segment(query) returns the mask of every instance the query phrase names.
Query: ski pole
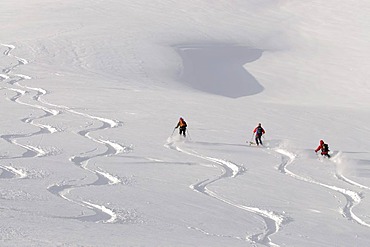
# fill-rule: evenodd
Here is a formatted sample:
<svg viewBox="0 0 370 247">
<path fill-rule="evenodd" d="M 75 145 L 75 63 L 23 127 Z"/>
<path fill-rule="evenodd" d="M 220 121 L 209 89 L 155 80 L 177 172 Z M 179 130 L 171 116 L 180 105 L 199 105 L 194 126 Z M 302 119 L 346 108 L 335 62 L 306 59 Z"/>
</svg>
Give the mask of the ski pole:
<svg viewBox="0 0 370 247">
<path fill-rule="evenodd" d="M 172 133 L 171 136 L 172 137 L 176 129 L 177 128 L 174 128 Z"/>
<path fill-rule="evenodd" d="M 253 142 L 254 133 L 252 133 L 251 139 L 249 143 L 251 145 Z"/>
<path fill-rule="evenodd" d="M 188 128 L 186 131 L 190 140 L 191 140 L 191 138 Z"/>
</svg>

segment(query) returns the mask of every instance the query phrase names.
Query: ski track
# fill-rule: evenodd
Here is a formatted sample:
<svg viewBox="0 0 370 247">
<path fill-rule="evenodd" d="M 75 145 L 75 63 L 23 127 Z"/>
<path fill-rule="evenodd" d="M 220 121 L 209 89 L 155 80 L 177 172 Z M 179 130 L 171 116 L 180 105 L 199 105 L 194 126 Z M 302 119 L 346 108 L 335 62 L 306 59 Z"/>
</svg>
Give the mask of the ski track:
<svg viewBox="0 0 370 247">
<path fill-rule="evenodd" d="M 279 166 L 278 169 L 281 173 L 286 174 L 298 180 L 306 182 L 313 184 L 332 190 L 341 194 L 345 197 L 347 201 L 345 207 L 341 210 L 342 215 L 347 219 L 355 222 L 366 227 L 370 227 L 370 225 L 353 213 L 353 208 L 361 202 L 361 195 L 354 191 L 342 188 L 335 186 L 322 183 L 310 178 L 303 177 L 296 174 L 290 171 L 287 167 L 295 161 L 296 155 L 284 149 L 277 148 L 273 150 L 282 155 L 282 162 Z M 345 182 L 363 189 L 370 189 L 367 187 L 350 180 L 339 174 L 336 174 L 336 178 Z"/>
<path fill-rule="evenodd" d="M 275 212 L 253 207 L 237 204 L 208 189 L 207 186 L 222 179 L 233 178 L 240 175 L 246 171 L 244 167 L 222 159 L 205 156 L 193 151 L 187 151 L 177 146 L 175 141 L 168 140 L 164 147 L 171 149 L 205 160 L 215 163 L 222 169 L 222 174 L 216 178 L 203 180 L 195 184 L 190 185 L 189 187 L 196 192 L 201 193 L 218 200 L 233 207 L 255 214 L 262 218 L 267 228 L 261 233 L 250 236 L 246 236 L 245 238 L 237 237 L 232 237 L 240 240 L 246 240 L 252 243 L 257 243 L 271 247 L 276 247 L 280 246 L 271 241 L 270 236 L 278 232 L 287 220 L 283 215 Z M 188 227 L 189 229 L 193 229 L 202 232 L 207 235 L 222 237 L 230 237 L 232 236 L 217 235 L 208 233 L 201 229 L 193 227 Z"/>
<path fill-rule="evenodd" d="M 109 185 L 115 185 L 123 182 L 120 178 L 105 171 L 99 167 L 95 170 L 88 168 L 89 161 L 98 157 L 107 157 L 123 153 L 132 151 L 132 146 L 124 146 L 113 141 L 100 138 L 95 138 L 90 135 L 91 132 L 119 127 L 123 124 L 118 121 L 105 118 L 99 117 L 76 111 L 66 106 L 53 104 L 42 99 L 42 96 L 48 95 L 48 91 L 42 88 L 31 87 L 20 84 L 21 81 L 33 79 L 30 76 L 12 73 L 17 67 L 28 64 L 28 60 L 13 55 L 12 52 L 16 47 L 14 45 L 0 44 L 2 46 L 6 48 L 3 54 L 9 57 L 15 58 L 17 64 L 11 65 L 3 69 L 0 75 L 0 82 L 5 82 L 11 87 L 0 87 L 16 94 L 8 99 L 15 103 L 29 107 L 38 109 L 44 112 L 43 116 L 23 118 L 21 121 L 39 128 L 40 130 L 34 133 L 24 134 L 10 134 L 1 136 L 6 142 L 19 146 L 27 151 L 19 157 L 11 157 L 7 159 L 43 157 L 50 154 L 40 147 L 18 143 L 18 139 L 44 134 L 51 134 L 62 131 L 58 128 L 48 125 L 37 123 L 34 121 L 49 117 L 55 116 L 65 112 L 71 114 L 77 115 L 103 123 L 100 127 L 88 129 L 78 132 L 78 134 L 100 145 L 104 145 L 107 150 L 102 153 L 84 157 L 74 156 L 69 159 L 72 163 L 97 176 L 97 180 L 93 183 L 80 185 L 56 184 L 51 185 L 47 188 L 49 192 L 63 199 L 94 211 L 95 215 L 83 216 L 73 218 L 85 221 L 112 223 L 118 222 L 117 217 L 114 211 L 104 206 L 82 200 L 75 200 L 68 197 L 68 194 L 74 189 L 92 186 Z M 23 178 L 27 177 L 27 173 L 13 167 L 9 166 L 0 165 L 1 173 L 0 178 Z M 42 104 L 32 104 L 21 101 L 21 98 L 33 94 L 31 99 Z"/>
<path fill-rule="evenodd" d="M 68 194 L 73 190 L 84 187 L 119 184 L 123 182 L 119 177 L 112 175 L 101 168 L 95 169 L 90 169 L 87 164 L 96 157 L 107 157 L 132 151 L 132 147 L 122 145 L 110 140 L 92 137 L 91 132 L 113 128 L 121 126 L 121 122 L 76 111 L 66 106 L 53 104 L 41 99 L 49 93 L 45 89 L 20 85 L 21 81 L 33 79 L 30 76 L 12 73 L 17 67 L 28 64 L 28 60 L 15 56 L 11 53 L 16 47 L 12 45 L 0 44 L 7 49 L 2 54 L 17 59 L 17 64 L 11 65 L 3 69 L 0 75 L 0 82 L 5 82 L 12 87 L 0 87 L 16 94 L 8 99 L 13 102 L 43 111 L 43 116 L 23 118 L 21 121 L 39 128 L 37 132 L 25 134 L 0 135 L 5 141 L 23 148 L 27 151 L 19 157 L 10 158 L 29 158 L 46 156 L 51 154 L 38 146 L 29 145 L 18 143 L 18 139 L 44 134 L 51 134 L 62 131 L 54 126 L 34 122 L 37 120 L 62 114 L 63 111 L 72 114 L 80 116 L 103 123 L 100 127 L 83 130 L 77 133 L 81 136 L 106 147 L 106 151 L 100 154 L 71 157 L 69 161 L 98 177 L 94 183 L 78 185 L 56 184 L 51 185 L 47 188 L 49 192 L 65 200 L 93 211 L 95 215 L 80 216 L 72 218 L 84 221 L 111 223 L 118 222 L 116 213 L 107 207 L 83 200 L 69 199 Z M 222 179 L 233 178 L 245 172 L 245 168 L 226 160 L 200 155 L 194 151 L 190 152 L 180 148 L 173 142 L 168 142 L 165 147 L 217 164 L 222 170 L 222 174 L 216 178 L 204 180 L 189 186 L 192 190 L 206 195 L 236 208 L 250 212 L 259 216 L 265 221 L 266 229 L 262 233 L 244 238 L 238 237 L 232 237 L 240 240 L 246 240 L 268 246 L 279 246 L 271 241 L 270 236 L 278 232 L 286 220 L 283 215 L 263 209 L 237 204 L 208 189 L 207 186 Z M 353 208 L 361 202 L 361 195 L 353 191 L 322 183 L 309 178 L 302 177 L 290 171 L 287 167 L 295 161 L 296 155 L 288 151 L 278 148 L 273 150 L 282 156 L 282 163 L 278 166 L 279 171 L 296 179 L 323 187 L 332 190 L 341 194 L 346 198 L 347 202 L 341 212 L 344 217 L 366 227 L 370 227 L 370 225 L 353 213 Z M 1 173 L 0 178 L 13 179 L 22 179 L 27 178 L 27 173 L 10 165 L 6 166 L 0 164 Z M 370 188 L 347 178 L 342 174 L 336 173 L 336 178 L 359 188 L 369 190 Z M 31 99 L 44 105 L 26 103 L 20 100 L 21 98 L 33 94 Z M 189 229 L 197 230 L 209 235 L 214 235 L 197 228 L 189 227 Z M 216 235 L 220 237 L 231 237 L 230 236 Z"/>
<path fill-rule="evenodd" d="M 10 179 L 8 178 L 15 179 L 23 179 L 28 177 L 27 172 L 23 171 L 22 169 L 18 169 L 12 166 L 8 165 L 9 166 L 0 165 L 0 169 L 2 170 L 2 174 L 1 172 L 0 177 L 2 179 Z"/>
<path fill-rule="evenodd" d="M 349 184 L 357 187 L 361 189 L 370 190 L 370 187 L 368 186 L 363 185 L 346 177 L 340 172 L 337 170 L 335 175 L 337 179 L 341 180 Z M 343 154 L 342 153 L 341 151 L 336 154 L 336 155 L 331 158 L 332 161 L 337 164 L 341 164 L 341 159 L 337 158 L 339 157 Z"/>
<path fill-rule="evenodd" d="M 35 120 L 57 115 L 59 114 L 59 112 L 39 105 L 25 103 L 19 100 L 22 97 L 28 94 L 30 91 L 26 91 L 16 88 L 10 88 L 6 87 L 2 89 L 6 89 L 15 93 L 15 96 L 11 97 L 10 100 L 16 103 L 34 108 L 36 108 L 45 112 L 45 114 L 39 117 L 27 118 L 22 119 L 22 122 L 27 123 L 39 128 L 41 130 L 34 133 L 19 135 L 3 135 L 0 137 L 8 142 L 21 147 L 27 151 L 20 157 L 11 157 L 14 158 L 39 157 L 50 155 L 51 154 L 37 146 L 27 145 L 18 143 L 15 139 L 34 136 L 47 133 L 54 133 L 59 131 L 58 129 L 52 126 L 33 122 L 36 121 Z M 15 74 L 10 73 L 14 70 L 19 66 L 23 65 L 28 64 L 28 60 L 12 55 L 11 52 L 16 47 L 12 45 L 0 44 L 2 46 L 7 48 L 3 54 L 7 56 L 15 58 L 18 62 L 17 64 L 4 69 L 2 71 L 6 74 L 1 74 L 2 81 L 8 80 L 7 83 L 12 86 L 17 86 L 26 89 L 28 88 L 24 86 L 21 86 L 18 82 L 31 79 L 31 77 L 25 75 Z"/>
</svg>

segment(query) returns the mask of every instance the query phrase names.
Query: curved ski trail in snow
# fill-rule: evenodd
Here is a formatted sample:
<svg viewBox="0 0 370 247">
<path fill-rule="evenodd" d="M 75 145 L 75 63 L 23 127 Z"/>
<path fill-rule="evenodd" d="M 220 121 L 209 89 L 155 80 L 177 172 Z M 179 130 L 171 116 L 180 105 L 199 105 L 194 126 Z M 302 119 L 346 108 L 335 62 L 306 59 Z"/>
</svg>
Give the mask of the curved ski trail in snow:
<svg viewBox="0 0 370 247">
<path fill-rule="evenodd" d="M 48 187 L 48 191 L 70 202 L 72 202 L 96 212 L 94 216 L 76 217 L 77 219 L 97 222 L 112 223 L 117 222 L 117 216 L 114 211 L 102 205 L 82 200 L 71 200 L 67 195 L 74 189 L 91 186 L 104 185 L 113 185 L 122 183 L 120 178 L 105 171 L 101 168 L 93 169 L 88 168 L 88 162 L 97 157 L 107 157 L 131 151 L 132 147 L 122 145 L 111 140 L 107 140 L 100 138 L 94 138 L 89 134 L 94 131 L 115 128 L 123 124 L 118 121 L 95 116 L 79 112 L 65 106 L 52 104 L 42 99 L 42 97 L 48 94 L 46 89 L 21 85 L 21 81 L 33 79 L 30 76 L 12 73 L 18 66 L 29 64 L 27 60 L 13 55 L 12 52 L 16 47 L 12 45 L 0 44 L 6 48 L 4 55 L 10 57 L 15 58 L 18 63 L 5 68 L 0 75 L 0 82 L 6 82 L 10 87 L 1 87 L 16 94 L 9 99 L 9 100 L 15 103 L 45 111 L 44 115 L 37 117 L 25 117 L 21 121 L 39 128 L 40 130 L 34 133 L 24 134 L 10 134 L 0 136 L 8 142 L 26 149 L 26 152 L 20 157 L 10 157 L 13 158 L 22 158 L 41 157 L 49 154 L 40 147 L 36 146 L 22 144 L 17 140 L 41 134 L 50 134 L 62 131 L 57 128 L 52 126 L 34 122 L 36 120 L 61 114 L 63 111 L 70 114 L 79 115 L 92 120 L 103 123 L 101 127 L 89 129 L 78 132 L 79 135 L 107 148 L 105 152 L 85 157 L 72 156 L 69 161 L 98 177 L 97 180 L 90 184 L 75 185 L 59 184 L 54 184 Z M 21 178 L 27 175 L 21 174 L 20 170 L 6 166 L 0 166 L 3 171 L 2 176 L 13 178 Z M 32 104 L 22 101 L 21 97 L 31 96 L 31 99 L 42 104 Z"/>
<path fill-rule="evenodd" d="M 356 187 L 366 190 L 370 190 L 370 187 L 362 184 L 358 182 L 352 180 L 346 177 L 342 172 L 337 169 L 335 174 L 336 178 Z M 336 166 L 341 164 L 342 162 L 341 155 L 342 157 L 342 153 L 340 150 L 336 155 L 332 156 L 331 160 L 336 164 Z"/>
<path fill-rule="evenodd" d="M 27 173 L 21 169 L 19 169 L 9 165 L 8 166 L 2 165 L 0 165 L 0 170 L 1 168 L 2 172 L 0 175 L 0 178 L 5 179 L 23 179 L 28 177 Z"/>
<path fill-rule="evenodd" d="M 96 181 L 92 183 L 77 185 L 56 184 L 49 187 L 48 190 L 52 193 L 68 201 L 95 211 L 95 216 L 74 217 L 77 219 L 84 221 L 90 221 L 108 223 L 118 223 L 118 218 L 114 210 L 108 208 L 103 205 L 99 205 L 94 203 L 83 200 L 78 200 L 69 198 L 68 195 L 71 191 L 80 188 L 84 188 L 92 186 L 111 185 L 116 185 L 123 182 L 120 178 L 109 173 L 98 167 L 100 169 L 90 169 L 88 165 L 91 160 L 98 157 L 108 157 L 131 151 L 130 148 L 108 140 L 99 139 L 91 137 L 90 133 L 94 131 L 118 127 L 119 125 L 115 121 L 92 116 L 80 113 L 84 116 L 95 120 L 97 119 L 102 122 L 102 126 L 95 128 L 88 129 L 78 132 L 78 134 L 100 145 L 105 145 L 107 149 L 105 152 L 96 154 L 88 155 L 88 153 L 78 155 L 70 157 L 70 161 L 80 168 L 93 174 L 97 177 Z M 78 112 L 74 111 L 74 113 L 79 114 Z M 97 148 L 92 151 L 92 152 L 97 150 Z"/>
<path fill-rule="evenodd" d="M 265 246 L 274 247 L 280 246 L 271 241 L 270 236 L 278 232 L 287 220 L 283 215 L 275 212 L 262 209 L 255 207 L 247 206 L 238 204 L 208 189 L 207 186 L 220 180 L 230 178 L 234 178 L 240 175 L 246 171 L 244 167 L 236 164 L 235 163 L 217 158 L 210 157 L 199 154 L 194 151 L 188 151 L 177 146 L 175 141 L 169 140 L 164 146 L 171 149 L 205 160 L 212 162 L 218 165 L 223 171 L 221 175 L 212 179 L 206 179 L 195 184 L 190 185 L 189 187 L 196 192 L 204 194 L 208 196 L 216 199 L 233 207 L 250 212 L 262 218 L 266 225 L 266 229 L 262 233 L 251 236 L 244 238 L 236 237 L 239 239 L 247 240 L 252 243 L 259 243 Z"/>
<path fill-rule="evenodd" d="M 49 155 L 53 154 L 38 146 L 22 144 L 17 141 L 17 139 L 34 136 L 42 134 L 51 134 L 59 131 L 60 130 L 52 126 L 35 122 L 35 120 L 39 120 L 50 116 L 54 116 L 59 114 L 60 112 L 46 107 L 35 104 L 31 104 L 27 103 L 21 101 L 20 98 L 26 96 L 31 92 L 19 89 L 20 88 L 27 89 L 27 87 L 19 84 L 19 82 L 23 80 L 28 80 L 32 78 L 26 75 L 14 74 L 10 73 L 19 66 L 23 65 L 28 64 L 28 60 L 12 55 L 11 51 L 15 49 L 15 46 L 11 45 L 1 44 L 0 45 L 7 48 L 3 55 L 15 58 L 19 63 L 2 70 L 5 74 L 0 75 L 3 81 L 12 86 L 16 86 L 19 88 L 9 87 L 3 87 L 3 88 L 15 93 L 15 95 L 8 99 L 16 103 L 41 110 L 46 113 L 44 115 L 37 117 L 28 117 L 21 120 L 23 122 L 34 126 L 39 128 L 41 130 L 34 133 L 26 134 L 11 134 L 3 135 L 0 137 L 12 144 L 16 145 L 26 150 L 26 152 L 20 157 L 11 157 L 14 158 L 19 158 L 40 157 Z"/>
<path fill-rule="evenodd" d="M 287 167 L 295 161 L 296 155 L 284 149 L 277 148 L 273 150 L 282 155 L 282 162 L 279 166 L 278 169 L 281 173 L 286 174 L 296 179 L 313 184 L 332 190 L 341 194 L 346 198 L 347 202 L 341 212 L 344 217 L 349 220 L 356 222 L 361 225 L 368 227 L 370 227 L 370 225 L 361 219 L 353 213 L 353 208 L 361 202 L 361 195 L 354 191 L 323 183 L 317 181 L 310 178 L 303 177 L 296 174 L 290 171 Z M 341 177 L 344 179 L 346 178 Z M 346 181 L 349 182 L 349 180 Z"/>
</svg>

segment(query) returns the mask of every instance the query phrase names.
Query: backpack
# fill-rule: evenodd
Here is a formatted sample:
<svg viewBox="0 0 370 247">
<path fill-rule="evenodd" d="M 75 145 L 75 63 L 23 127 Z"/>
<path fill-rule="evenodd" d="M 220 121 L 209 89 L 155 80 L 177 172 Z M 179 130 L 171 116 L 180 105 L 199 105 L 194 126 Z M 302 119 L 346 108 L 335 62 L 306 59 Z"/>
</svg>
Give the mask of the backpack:
<svg viewBox="0 0 370 247">
<path fill-rule="evenodd" d="M 263 134 L 263 128 L 259 126 L 260 127 L 257 127 L 256 133 L 259 137 L 260 136 Z"/>
<path fill-rule="evenodd" d="M 326 144 L 323 144 L 322 151 L 323 152 L 329 152 L 329 149 L 328 144 L 324 143 Z"/>
</svg>

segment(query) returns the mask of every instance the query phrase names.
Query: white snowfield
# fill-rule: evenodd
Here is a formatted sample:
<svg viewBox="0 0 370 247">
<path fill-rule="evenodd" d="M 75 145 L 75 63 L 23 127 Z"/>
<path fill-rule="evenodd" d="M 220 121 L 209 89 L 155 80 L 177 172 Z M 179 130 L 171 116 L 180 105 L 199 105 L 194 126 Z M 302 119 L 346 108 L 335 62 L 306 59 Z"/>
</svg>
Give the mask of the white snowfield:
<svg viewBox="0 0 370 247">
<path fill-rule="evenodd" d="M 130 1 L 126 0 L 2 0 L 0 11 L 1 30 L 0 49 L 0 246 L 140 246 L 183 247 L 187 246 L 344 247 L 370 247 L 370 69 L 370 2 L 363 0 L 338 1 L 264 0 L 207 1 L 151 0 Z M 253 130 L 259 122 L 266 130 L 263 147 L 251 146 Z M 327 160 L 314 152 L 321 138 L 329 144 L 332 158 Z M 180 136 L 175 126 L 181 116 L 188 122 L 187 138 Z"/>
</svg>

